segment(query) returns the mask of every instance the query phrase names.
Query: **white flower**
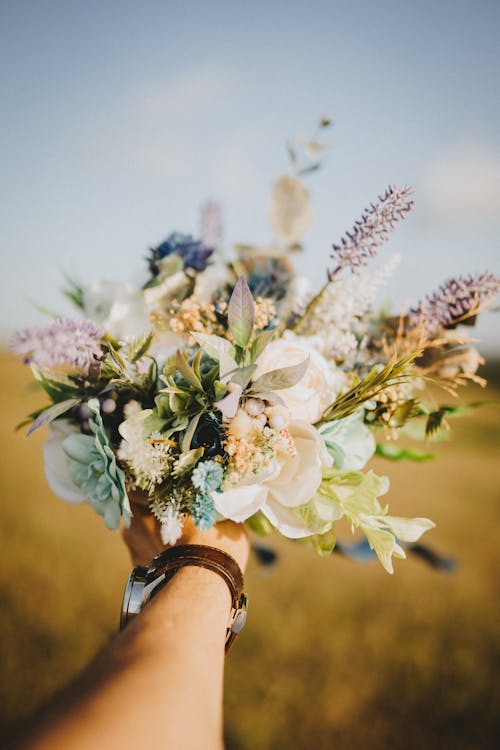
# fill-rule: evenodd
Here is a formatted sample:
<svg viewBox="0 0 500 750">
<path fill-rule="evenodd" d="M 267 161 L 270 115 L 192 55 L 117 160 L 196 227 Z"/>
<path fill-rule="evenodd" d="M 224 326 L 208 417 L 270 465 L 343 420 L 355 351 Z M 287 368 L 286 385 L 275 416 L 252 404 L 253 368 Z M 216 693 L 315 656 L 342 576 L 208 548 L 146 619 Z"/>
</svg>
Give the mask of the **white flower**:
<svg viewBox="0 0 500 750">
<path fill-rule="evenodd" d="M 216 510 L 223 518 L 230 519 L 236 522 L 243 522 L 256 513 L 261 509 L 267 497 L 268 489 L 261 484 L 252 484 L 248 485 L 241 483 L 239 485 L 220 493 L 213 490 L 211 494 Z"/>
<path fill-rule="evenodd" d="M 161 280 L 159 283 L 144 290 L 144 298 L 147 306 L 150 310 L 161 309 L 167 303 L 176 298 L 183 299 L 189 288 L 190 280 L 182 270 L 180 270 Z"/>
<path fill-rule="evenodd" d="M 139 402 L 131 401 L 125 407 L 125 419 L 119 426 L 119 432 L 123 439 L 117 452 L 118 459 L 127 463 L 131 469 L 138 484 L 142 489 L 150 490 L 163 480 L 170 467 L 171 452 L 168 444 L 160 439 L 156 442 L 149 440 L 144 429 L 144 424 L 147 417 L 152 413 L 152 409 L 142 410 Z"/>
<path fill-rule="evenodd" d="M 80 434 L 79 428 L 67 420 L 61 420 L 53 421 L 48 427 L 48 438 L 43 447 L 45 470 L 47 480 L 53 492 L 59 497 L 65 501 L 73 504 L 88 501 L 87 496 L 72 481 L 69 470 L 69 460 L 62 446 L 63 441 L 71 435 Z"/>
<path fill-rule="evenodd" d="M 127 341 L 139 336 L 151 328 L 148 311 L 142 293 L 137 291 L 127 284 L 110 282 L 102 280 L 95 280 L 84 289 L 84 312 L 86 316 L 100 324 L 112 337 L 119 341 Z"/>
<path fill-rule="evenodd" d="M 286 429 L 291 419 L 291 415 L 290 411 L 287 407 L 280 405 L 273 405 L 265 408 L 265 414 L 271 427 L 272 428 L 277 430 Z"/>
<path fill-rule="evenodd" d="M 312 424 L 320 420 L 324 411 L 334 400 L 344 382 L 344 375 L 340 371 L 334 372 L 330 366 L 314 345 L 314 340 L 296 335 L 290 331 L 286 331 L 281 339 L 271 342 L 264 350 L 257 362 L 257 369 L 254 376 L 254 380 L 269 371 L 301 363 L 309 357 L 309 365 L 305 374 L 296 385 L 276 392 L 282 399 L 294 418 Z"/>
<path fill-rule="evenodd" d="M 241 523 L 260 510 L 283 535 L 292 538 L 304 537 L 315 533 L 294 509 L 305 504 L 313 498 L 322 480 L 322 469 L 332 466 L 332 460 L 318 431 L 305 422 L 294 421 L 289 424 L 289 440 L 284 439 L 277 444 L 275 458 L 266 471 L 246 478 L 241 484 L 221 493 L 213 491 L 212 496 L 217 512 L 222 516 Z"/>
<path fill-rule="evenodd" d="M 168 545 L 174 545 L 182 535 L 183 525 L 183 518 L 176 508 L 169 505 L 159 518 L 160 524 L 160 533 L 163 544 Z"/>
<path fill-rule="evenodd" d="M 359 412 L 344 419 L 324 424 L 319 429 L 325 441 L 326 446 L 333 458 L 335 468 L 347 471 L 358 471 L 364 467 L 374 454 L 376 446 L 376 442 L 372 432 L 363 422 L 363 413 Z"/>
<path fill-rule="evenodd" d="M 215 289 L 223 288 L 226 283 L 230 282 L 230 275 L 227 264 L 217 259 L 215 262 L 210 264 L 202 273 L 197 274 L 195 288 L 193 294 L 197 301 L 202 302 L 211 302 L 214 290 Z M 210 246 L 212 244 L 206 243 Z"/>
<path fill-rule="evenodd" d="M 234 417 L 229 423 L 227 429 L 228 434 L 232 435 L 236 438 L 240 439 L 249 437 L 253 434 L 262 432 L 263 424 L 265 424 L 265 417 L 261 415 L 256 417 L 250 416 L 245 409 L 239 408 Z"/>
<path fill-rule="evenodd" d="M 307 423 L 300 421 L 291 421 L 288 430 L 293 440 L 294 449 L 293 453 L 286 444 L 277 445 L 276 458 L 277 469 L 275 475 L 263 482 L 269 490 L 267 498 L 261 509 L 264 514 L 283 535 L 292 538 L 297 538 L 311 535 L 316 530 L 310 530 L 301 516 L 291 510 L 309 502 L 315 495 L 322 481 L 322 469 L 331 467 L 333 462 L 318 431 Z"/>
</svg>

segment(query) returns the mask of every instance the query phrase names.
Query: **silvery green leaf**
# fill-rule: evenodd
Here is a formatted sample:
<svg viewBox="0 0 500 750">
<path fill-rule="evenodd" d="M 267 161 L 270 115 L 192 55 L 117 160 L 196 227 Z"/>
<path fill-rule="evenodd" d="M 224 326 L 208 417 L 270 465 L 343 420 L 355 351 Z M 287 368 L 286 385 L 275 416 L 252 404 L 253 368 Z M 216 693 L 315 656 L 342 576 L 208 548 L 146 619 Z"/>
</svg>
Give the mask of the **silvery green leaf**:
<svg viewBox="0 0 500 750">
<path fill-rule="evenodd" d="M 254 305 L 253 298 L 243 274 L 238 280 L 234 288 L 228 307 L 228 325 L 234 340 L 237 345 L 242 347 L 246 347 L 252 335 L 254 324 Z"/>
<path fill-rule="evenodd" d="M 55 404 L 48 408 L 38 415 L 27 433 L 28 437 L 30 435 L 39 428 L 51 422 L 68 411 L 79 403 L 79 399 L 72 398 Z"/>
<path fill-rule="evenodd" d="M 285 401 L 279 396 L 275 393 L 268 391 L 259 391 L 259 398 L 263 399 L 271 404 L 276 405 L 285 406 Z"/>
<path fill-rule="evenodd" d="M 276 333 L 276 329 L 270 329 L 261 332 L 255 339 L 251 347 L 250 354 L 251 358 L 251 362 L 255 362 L 257 359 L 274 337 Z"/>
<path fill-rule="evenodd" d="M 230 378 L 230 382 L 237 384 L 244 389 L 248 384 L 253 374 L 258 367 L 254 364 L 238 368 L 231 374 Z"/>
<path fill-rule="evenodd" d="M 292 387 L 298 383 L 305 374 L 309 365 L 309 357 L 299 364 L 277 369 L 264 374 L 257 379 L 252 385 L 252 391 L 257 392 L 272 390 L 280 390 Z"/>
</svg>

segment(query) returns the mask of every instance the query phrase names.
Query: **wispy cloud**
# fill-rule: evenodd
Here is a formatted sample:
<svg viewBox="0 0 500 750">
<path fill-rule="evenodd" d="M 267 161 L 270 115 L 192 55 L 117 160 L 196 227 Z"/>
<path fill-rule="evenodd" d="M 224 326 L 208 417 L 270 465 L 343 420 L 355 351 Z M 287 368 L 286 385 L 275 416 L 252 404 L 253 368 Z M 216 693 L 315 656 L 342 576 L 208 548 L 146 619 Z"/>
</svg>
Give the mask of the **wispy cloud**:
<svg viewBox="0 0 500 750">
<path fill-rule="evenodd" d="M 80 147 L 83 158 L 92 165 L 161 177 L 175 178 L 190 176 L 196 171 L 204 141 L 202 134 L 213 132 L 225 111 L 241 90 L 241 82 L 238 75 L 227 67 L 203 65 L 163 80 L 149 81 L 131 92 L 127 99 L 114 105 L 89 132 L 85 133 Z"/>
</svg>

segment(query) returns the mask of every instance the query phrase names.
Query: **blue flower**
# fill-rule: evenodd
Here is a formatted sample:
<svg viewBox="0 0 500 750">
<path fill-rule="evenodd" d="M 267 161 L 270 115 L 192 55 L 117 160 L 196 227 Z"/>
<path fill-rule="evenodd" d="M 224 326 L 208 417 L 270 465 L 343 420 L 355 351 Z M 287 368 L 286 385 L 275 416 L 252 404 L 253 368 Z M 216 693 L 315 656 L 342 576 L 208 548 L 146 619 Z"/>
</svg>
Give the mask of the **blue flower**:
<svg viewBox="0 0 500 750">
<path fill-rule="evenodd" d="M 184 270 L 191 269 L 198 272 L 202 272 L 206 269 L 209 260 L 214 251 L 214 249 L 206 245 L 200 240 L 196 240 L 190 235 L 174 232 L 168 238 L 155 248 L 150 249 L 151 254 L 148 260 L 150 269 L 155 277 L 160 273 L 159 262 L 164 258 L 176 254 L 182 259 Z"/>
<path fill-rule="evenodd" d="M 191 512 L 196 528 L 201 531 L 205 531 L 215 523 L 216 519 L 216 510 L 211 495 L 203 492 L 198 492 L 192 502 L 191 508 Z"/>
<path fill-rule="evenodd" d="M 88 403 L 89 413 L 89 427 L 93 435 L 74 434 L 63 440 L 63 448 L 69 460 L 69 470 L 72 481 L 85 492 L 96 512 L 103 517 L 106 525 L 109 529 L 118 529 L 122 517 L 126 526 L 130 525 L 131 511 L 125 485 L 125 476 L 119 467 L 104 428 L 97 399 L 91 399 Z"/>
<path fill-rule="evenodd" d="M 203 492 L 207 492 L 219 489 L 223 479 L 223 469 L 221 465 L 215 461 L 209 459 L 208 461 L 200 462 L 193 471 L 191 479 L 194 486 Z"/>
</svg>

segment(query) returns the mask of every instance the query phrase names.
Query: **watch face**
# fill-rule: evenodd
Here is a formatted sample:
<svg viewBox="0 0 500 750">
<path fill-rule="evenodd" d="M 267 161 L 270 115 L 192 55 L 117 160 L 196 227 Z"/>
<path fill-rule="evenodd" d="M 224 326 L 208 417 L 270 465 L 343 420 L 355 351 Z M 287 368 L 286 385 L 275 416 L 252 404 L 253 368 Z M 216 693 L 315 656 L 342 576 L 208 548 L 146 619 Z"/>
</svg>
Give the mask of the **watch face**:
<svg viewBox="0 0 500 750">
<path fill-rule="evenodd" d="M 132 572 L 127 582 L 123 599 L 120 623 L 120 629 L 123 629 L 126 624 L 136 615 L 141 611 L 146 580 L 145 578 L 146 570 L 141 567 L 136 567 Z"/>
</svg>

